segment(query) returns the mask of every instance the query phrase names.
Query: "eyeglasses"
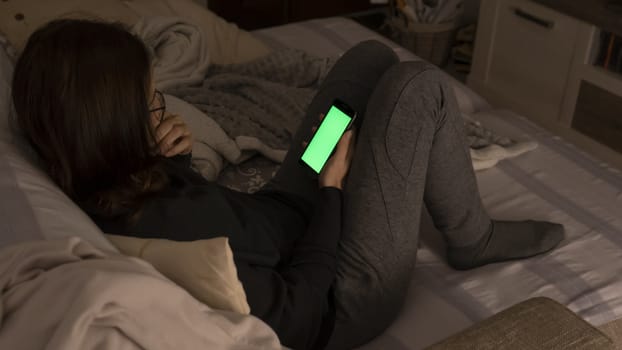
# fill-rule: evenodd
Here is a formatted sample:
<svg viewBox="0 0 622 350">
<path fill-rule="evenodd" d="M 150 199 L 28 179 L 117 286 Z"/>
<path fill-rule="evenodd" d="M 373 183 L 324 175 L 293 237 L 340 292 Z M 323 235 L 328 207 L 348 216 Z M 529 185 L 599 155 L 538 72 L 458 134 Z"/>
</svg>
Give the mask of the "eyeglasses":
<svg viewBox="0 0 622 350">
<path fill-rule="evenodd" d="M 163 119 L 165 114 L 166 108 L 166 102 L 164 96 L 162 92 L 156 89 L 153 97 L 149 104 L 151 106 L 155 105 L 156 107 L 152 109 L 149 110 L 150 113 L 156 113 L 156 115 L 157 119 L 161 122 Z"/>
</svg>

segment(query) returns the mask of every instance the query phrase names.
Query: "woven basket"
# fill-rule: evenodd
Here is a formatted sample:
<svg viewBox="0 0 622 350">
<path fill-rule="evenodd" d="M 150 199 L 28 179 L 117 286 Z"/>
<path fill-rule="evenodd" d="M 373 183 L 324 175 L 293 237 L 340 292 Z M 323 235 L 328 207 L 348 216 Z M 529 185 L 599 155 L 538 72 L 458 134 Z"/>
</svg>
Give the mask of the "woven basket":
<svg viewBox="0 0 622 350">
<path fill-rule="evenodd" d="M 443 66 L 447 63 L 454 40 L 456 28 L 456 24 L 452 22 L 448 23 L 435 24 L 431 23 L 415 23 L 407 26 L 402 19 L 395 18 L 386 21 L 390 31 L 392 39 L 418 56 L 427 61 L 438 66 Z"/>
</svg>

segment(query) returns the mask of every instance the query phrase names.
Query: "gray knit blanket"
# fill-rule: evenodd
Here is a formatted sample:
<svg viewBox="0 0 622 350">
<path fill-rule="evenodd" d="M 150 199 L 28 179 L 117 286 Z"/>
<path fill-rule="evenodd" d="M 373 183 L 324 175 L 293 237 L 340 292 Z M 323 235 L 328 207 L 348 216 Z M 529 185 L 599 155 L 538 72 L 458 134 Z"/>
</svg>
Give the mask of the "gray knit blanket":
<svg viewBox="0 0 622 350">
<path fill-rule="evenodd" d="M 241 136 L 254 136 L 270 147 L 277 149 L 287 149 L 300 121 L 318 86 L 325 76 L 333 63 L 333 59 L 313 57 L 303 52 L 291 49 L 276 50 L 266 57 L 249 63 L 230 65 L 211 65 L 204 80 L 200 86 L 179 86 L 165 91 L 192 104 L 217 122 L 232 139 Z"/>
</svg>

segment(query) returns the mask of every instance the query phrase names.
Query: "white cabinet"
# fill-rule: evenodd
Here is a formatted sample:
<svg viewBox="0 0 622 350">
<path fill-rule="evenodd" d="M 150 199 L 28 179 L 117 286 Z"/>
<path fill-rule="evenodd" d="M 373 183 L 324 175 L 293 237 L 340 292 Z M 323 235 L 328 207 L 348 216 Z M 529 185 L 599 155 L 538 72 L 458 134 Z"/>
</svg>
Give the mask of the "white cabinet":
<svg viewBox="0 0 622 350">
<path fill-rule="evenodd" d="M 483 0 L 481 4 L 472 68 L 467 84 L 490 101 L 493 106 L 511 109 L 550 129 L 616 165 L 622 165 L 622 156 L 612 151 L 622 152 L 622 144 L 612 144 L 607 140 L 615 140 L 619 131 L 619 139 L 622 140 L 622 111 L 619 112 L 619 124 L 615 113 L 610 110 L 622 105 L 622 75 L 606 71 L 592 64 L 598 43 L 599 29 L 595 26 L 529 0 Z M 610 129 L 602 132 L 607 137 L 599 138 L 598 127 Z M 599 105 L 599 100 L 607 101 L 608 106 Z M 598 120 L 603 115 L 605 120 Z"/>
<path fill-rule="evenodd" d="M 489 98 L 492 104 L 504 105 L 531 117 L 543 120 L 558 120 L 561 108 L 575 47 L 577 34 L 582 23 L 574 19 L 527 0 L 483 0 L 482 5 L 482 14 L 478 28 L 478 35 L 474 57 L 474 64 L 468 82 L 474 89 Z"/>
</svg>

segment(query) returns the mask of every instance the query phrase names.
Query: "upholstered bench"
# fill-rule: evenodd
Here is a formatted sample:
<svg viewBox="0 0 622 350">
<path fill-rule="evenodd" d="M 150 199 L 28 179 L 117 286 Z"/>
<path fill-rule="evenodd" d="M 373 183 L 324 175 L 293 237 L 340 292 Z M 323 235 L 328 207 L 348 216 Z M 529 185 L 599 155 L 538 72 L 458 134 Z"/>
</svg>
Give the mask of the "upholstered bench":
<svg viewBox="0 0 622 350">
<path fill-rule="evenodd" d="M 489 350 L 547 350 L 551 349 L 568 350 L 603 350 L 616 349 L 614 341 L 600 330 L 594 327 L 560 304 L 548 298 L 539 297 L 528 300 L 511 307 L 441 342 L 428 348 L 427 350 L 453 350 L 466 349 Z"/>
</svg>

